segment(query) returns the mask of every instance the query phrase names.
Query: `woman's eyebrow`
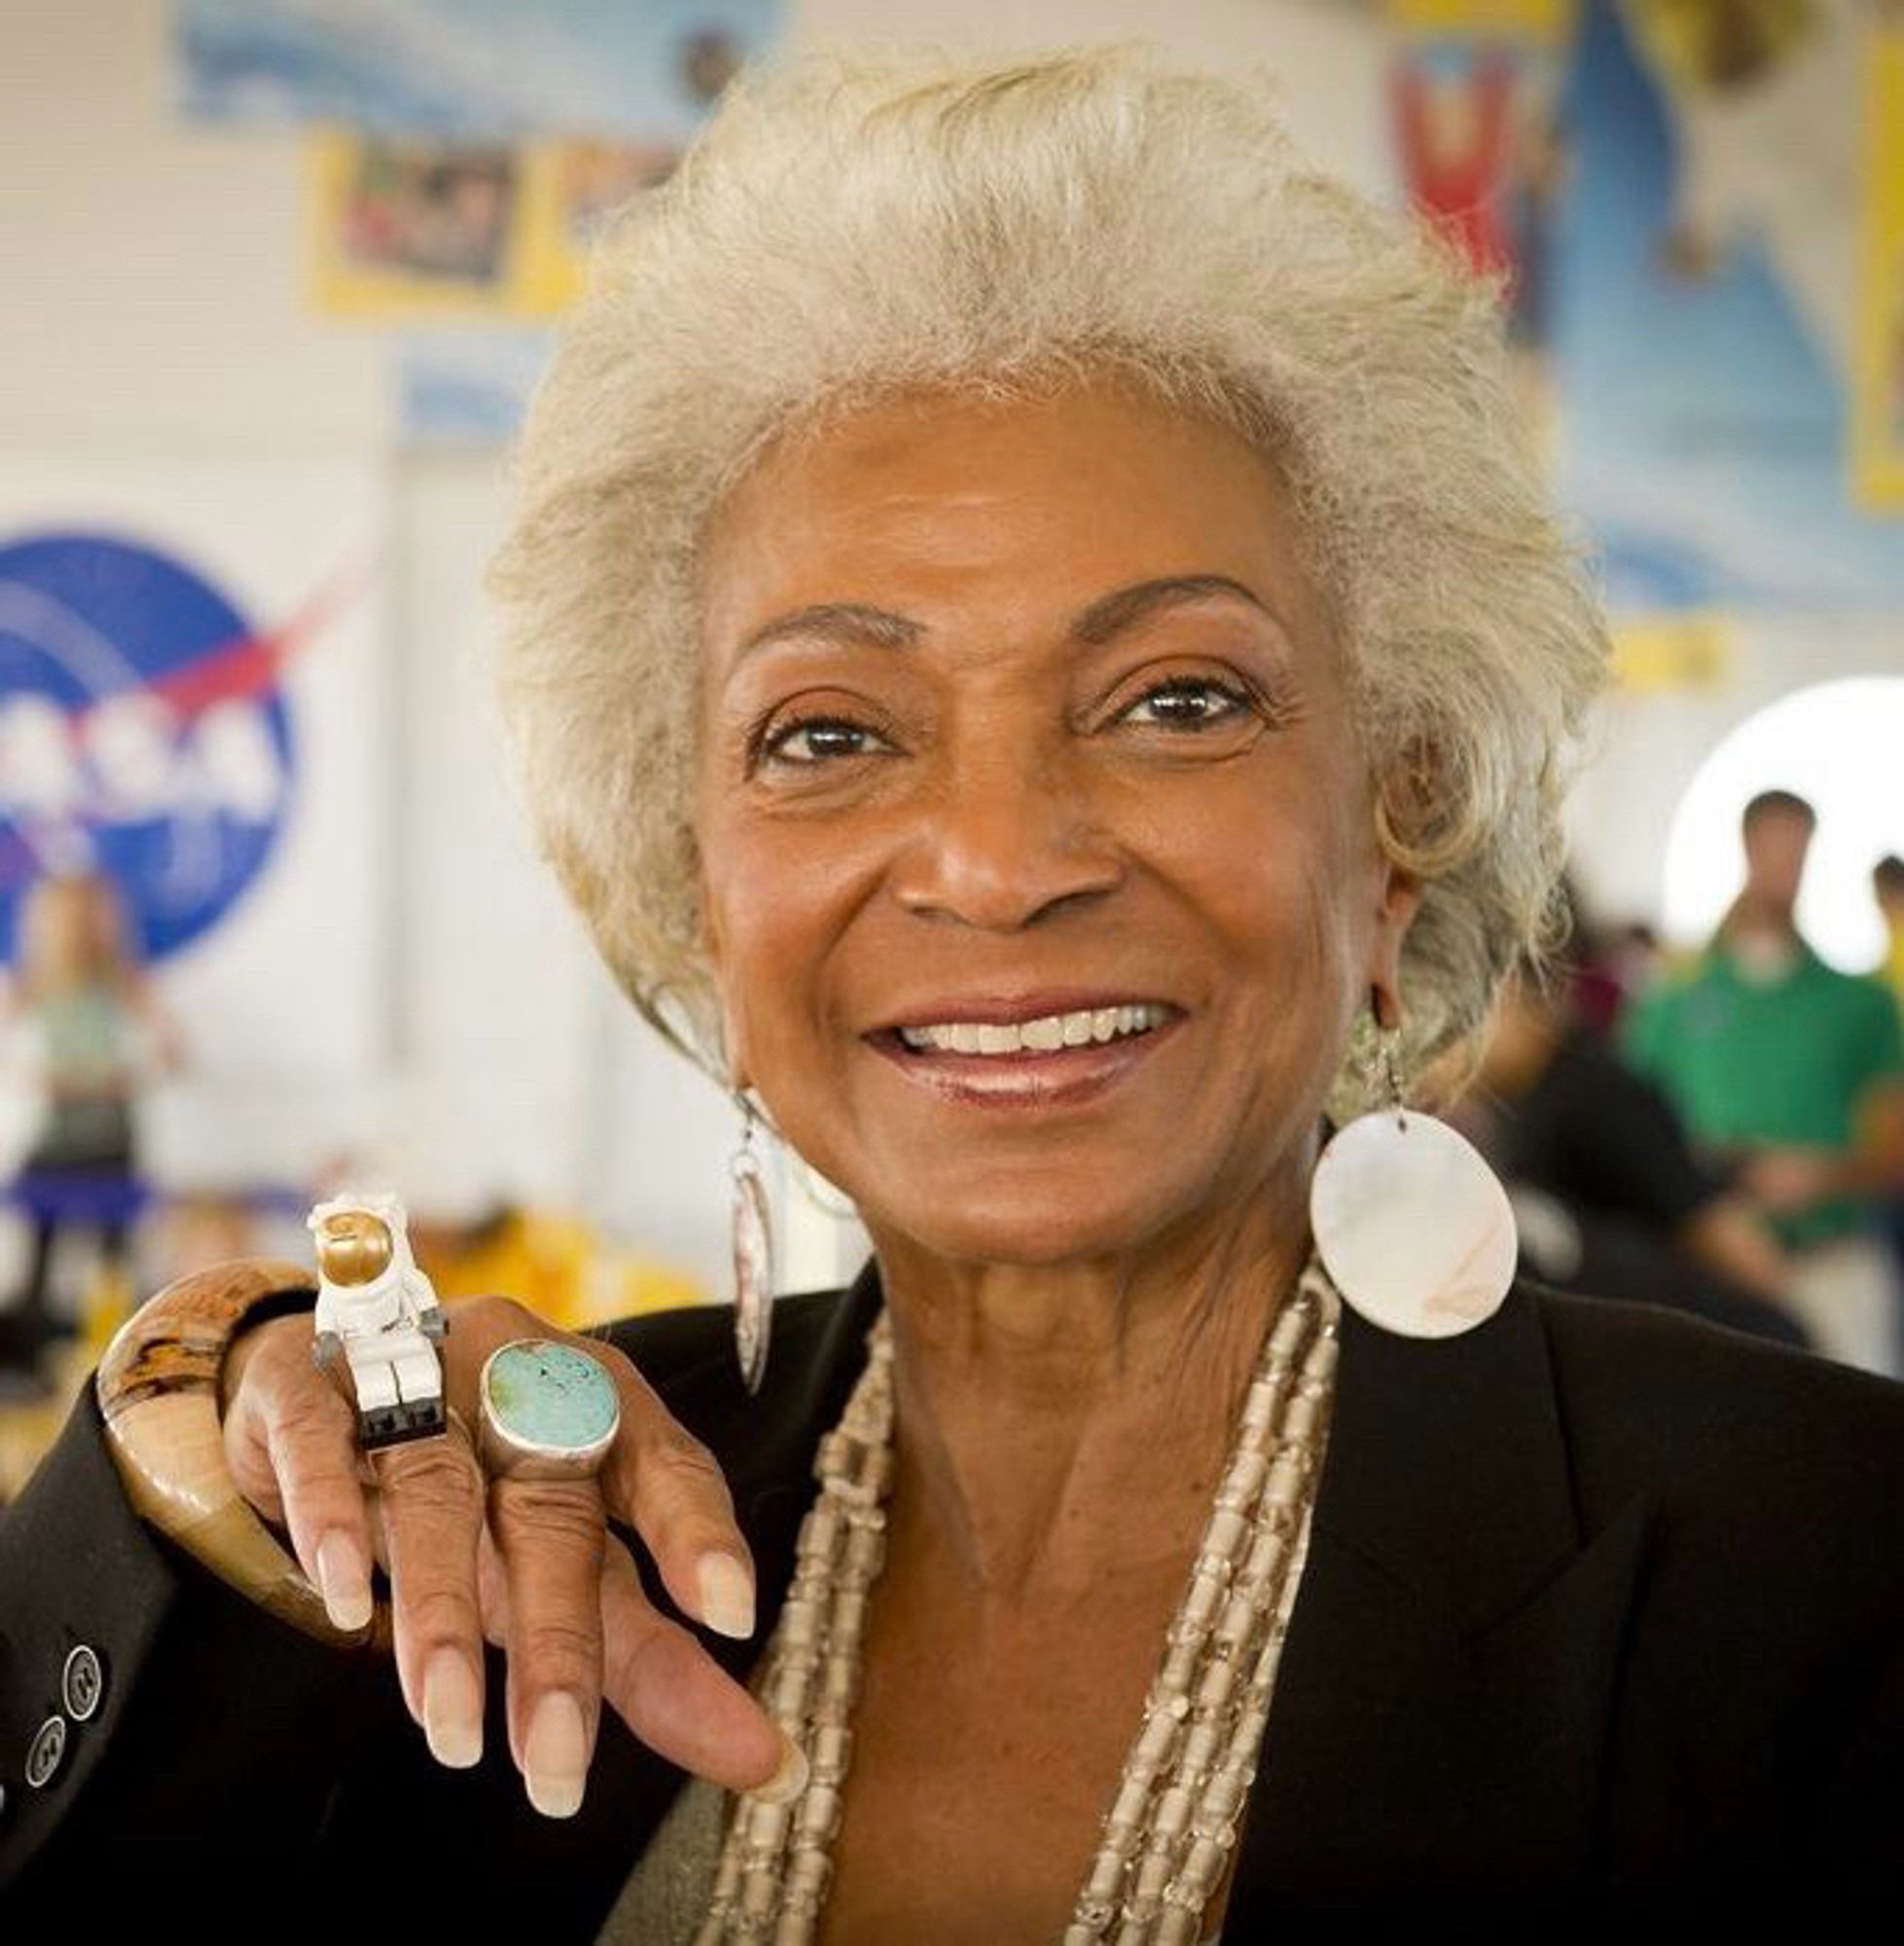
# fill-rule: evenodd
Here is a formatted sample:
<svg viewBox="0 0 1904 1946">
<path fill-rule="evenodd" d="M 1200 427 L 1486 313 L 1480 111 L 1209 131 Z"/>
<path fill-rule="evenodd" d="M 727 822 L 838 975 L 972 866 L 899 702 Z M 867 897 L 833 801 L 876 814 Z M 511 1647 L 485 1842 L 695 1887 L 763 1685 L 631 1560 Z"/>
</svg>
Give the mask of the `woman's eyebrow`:
<svg viewBox="0 0 1904 1946">
<path fill-rule="evenodd" d="M 1073 619 L 1069 630 L 1073 639 L 1085 645 L 1098 646 L 1157 613 L 1185 604 L 1224 595 L 1239 598 L 1255 608 L 1286 634 L 1288 630 L 1280 617 L 1245 584 L 1219 573 L 1156 578 L 1104 595 L 1092 602 Z"/>
<path fill-rule="evenodd" d="M 828 602 L 807 606 L 762 625 L 743 638 L 736 654 L 737 660 L 768 644 L 788 638 L 832 638 L 868 646 L 894 648 L 905 647 L 926 632 L 924 625 L 916 620 L 862 603 Z"/>
<path fill-rule="evenodd" d="M 1286 625 L 1263 599 L 1242 583 L 1219 573 L 1156 578 L 1098 596 L 1076 615 L 1069 625 L 1069 637 L 1083 645 L 1099 646 L 1163 610 L 1217 596 L 1238 597 L 1260 612 L 1286 635 Z M 909 646 L 927 631 L 923 622 L 860 602 L 829 602 L 810 605 L 772 620 L 752 631 L 737 647 L 736 660 L 773 642 L 790 638 L 830 638 L 867 646 L 897 648 Z"/>
</svg>

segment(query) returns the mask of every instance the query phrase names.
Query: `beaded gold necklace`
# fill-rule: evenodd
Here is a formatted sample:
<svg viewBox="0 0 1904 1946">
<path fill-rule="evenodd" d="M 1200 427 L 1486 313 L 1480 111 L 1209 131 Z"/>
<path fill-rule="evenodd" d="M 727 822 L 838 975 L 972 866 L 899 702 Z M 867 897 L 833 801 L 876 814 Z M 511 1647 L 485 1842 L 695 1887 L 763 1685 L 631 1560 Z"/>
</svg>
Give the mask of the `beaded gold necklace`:
<svg viewBox="0 0 1904 1946">
<path fill-rule="evenodd" d="M 1340 1297 L 1313 1256 L 1267 1337 L 1215 1499 L 1095 1856 L 1062 1938 L 1064 1946 L 1197 1945 L 1210 1898 L 1223 1876 L 1259 1754 L 1289 1615 L 1301 1577 L 1335 1374 Z M 868 1335 L 869 1359 L 837 1428 L 822 1437 L 813 1468 L 821 1489 L 799 1532 L 793 1581 L 765 1655 L 762 1705 L 809 1758 L 809 1779 L 800 1797 L 777 1805 L 737 1797 L 697 1946 L 741 1941 L 802 1946 L 816 1936 L 850 1757 L 869 1593 L 882 1564 L 893 1426 L 890 1327 L 883 1311 Z"/>
</svg>

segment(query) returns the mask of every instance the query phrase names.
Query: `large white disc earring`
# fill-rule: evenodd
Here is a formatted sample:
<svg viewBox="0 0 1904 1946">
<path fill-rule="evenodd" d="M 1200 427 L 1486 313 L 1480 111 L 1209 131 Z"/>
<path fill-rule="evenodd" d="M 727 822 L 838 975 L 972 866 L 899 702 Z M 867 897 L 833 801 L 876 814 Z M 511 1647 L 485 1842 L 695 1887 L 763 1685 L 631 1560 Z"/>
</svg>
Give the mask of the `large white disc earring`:
<svg viewBox="0 0 1904 1946">
<path fill-rule="evenodd" d="M 731 1158 L 732 1194 L 731 1220 L 736 1347 L 741 1377 L 749 1392 L 758 1392 L 765 1373 L 771 1334 L 773 1282 L 773 1254 L 769 1201 L 754 1143 L 755 1118 L 752 1104 L 741 1097 L 743 1119 L 742 1139 Z"/>
<path fill-rule="evenodd" d="M 1324 1147 L 1311 1179 L 1309 1213 L 1316 1250 L 1345 1301 L 1368 1321 L 1391 1333 L 1416 1338 L 1449 1338 L 1481 1324 L 1498 1309 L 1512 1283 L 1519 1252 L 1515 1218 L 1503 1186 L 1478 1151 L 1449 1124 L 1404 1107 L 1396 1058 L 1398 1030 L 1378 1033 L 1390 1102 L 1345 1125 Z"/>
</svg>

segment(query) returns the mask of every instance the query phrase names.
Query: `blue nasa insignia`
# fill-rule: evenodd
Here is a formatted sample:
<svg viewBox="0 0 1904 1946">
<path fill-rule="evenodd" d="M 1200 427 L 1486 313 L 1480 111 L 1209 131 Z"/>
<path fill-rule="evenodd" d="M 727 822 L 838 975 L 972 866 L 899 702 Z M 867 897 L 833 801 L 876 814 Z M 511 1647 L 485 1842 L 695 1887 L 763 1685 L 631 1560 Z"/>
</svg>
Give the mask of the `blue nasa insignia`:
<svg viewBox="0 0 1904 1946">
<path fill-rule="evenodd" d="M 139 542 L 98 533 L 51 531 L 0 544 L 0 954 L 11 961 L 20 896 L 42 873 L 90 864 L 112 875 L 146 955 L 162 958 L 217 924 L 258 878 L 284 825 L 295 765 L 289 722 L 280 683 L 281 643 L 260 633 L 224 593 L 185 563 Z"/>
</svg>

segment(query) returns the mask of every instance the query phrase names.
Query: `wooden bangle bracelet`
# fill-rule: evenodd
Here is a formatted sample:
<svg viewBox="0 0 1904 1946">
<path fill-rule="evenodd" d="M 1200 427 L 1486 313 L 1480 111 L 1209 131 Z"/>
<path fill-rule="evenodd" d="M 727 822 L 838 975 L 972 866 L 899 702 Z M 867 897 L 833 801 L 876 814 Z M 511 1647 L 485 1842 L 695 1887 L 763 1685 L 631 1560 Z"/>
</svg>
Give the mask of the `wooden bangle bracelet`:
<svg viewBox="0 0 1904 1946">
<path fill-rule="evenodd" d="M 283 1260 L 246 1258 L 220 1263 L 171 1282 L 135 1312 L 113 1339 L 95 1376 L 95 1392 L 112 1455 L 130 1501 L 140 1515 L 234 1590 L 305 1633 L 335 1646 L 366 1645 L 379 1635 L 379 1622 L 352 1634 L 332 1627 L 320 1594 L 238 1490 L 227 1465 L 220 1420 L 220 1376 L 226 1354 L 241 1328 L 314 1306 L 317 1289 L 309 1270 Z"/>
</svg>

